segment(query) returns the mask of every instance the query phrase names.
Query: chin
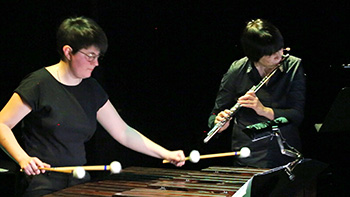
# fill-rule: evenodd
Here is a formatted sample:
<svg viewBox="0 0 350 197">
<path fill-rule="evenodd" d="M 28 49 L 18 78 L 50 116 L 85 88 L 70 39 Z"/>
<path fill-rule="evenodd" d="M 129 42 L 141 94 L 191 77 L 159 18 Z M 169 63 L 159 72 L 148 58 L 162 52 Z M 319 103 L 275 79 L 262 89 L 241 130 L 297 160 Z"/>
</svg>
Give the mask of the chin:
<svg viewBox="0 0 350 197">
<path fill-rule="evenodd" d="M 81 77 L 83 79 L 90 78 L 91 76 L 91 74 L 87 74 Z"/>
<path fill-rule="evenodd" d="M 88 72 L 88 74 L 87 72 L 83 78 L 88 78 L 92 76 L 92 72 Z"/>
</svg>

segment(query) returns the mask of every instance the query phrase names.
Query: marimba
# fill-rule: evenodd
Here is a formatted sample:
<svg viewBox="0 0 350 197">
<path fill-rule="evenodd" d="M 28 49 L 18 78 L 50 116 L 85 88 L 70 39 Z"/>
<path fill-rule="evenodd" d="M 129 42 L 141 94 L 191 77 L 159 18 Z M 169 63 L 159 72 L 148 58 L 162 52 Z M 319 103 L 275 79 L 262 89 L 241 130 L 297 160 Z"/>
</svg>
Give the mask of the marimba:
<svg viewBox="0 0 350 197">
<path fill-rule="evenodd" d="M 110 176 L 105 180 L 90 182 L 84 184 L 73 186 L 51 194 L 46 196 L 111 196 L 115 197 L 126 196 L 138 196 L 142 197 L 147 196 L 195 196 L 200 197 L 231 196 L 249 180 L 255 174 L 267 171 L 267 169 L 245 168 L 221 167 L 209 167 L 200 171 L 176 169 L 157 168 L 139 167 L 129 167 L 122 170 L 121 174 L 115 174 Z"/>
</svg>

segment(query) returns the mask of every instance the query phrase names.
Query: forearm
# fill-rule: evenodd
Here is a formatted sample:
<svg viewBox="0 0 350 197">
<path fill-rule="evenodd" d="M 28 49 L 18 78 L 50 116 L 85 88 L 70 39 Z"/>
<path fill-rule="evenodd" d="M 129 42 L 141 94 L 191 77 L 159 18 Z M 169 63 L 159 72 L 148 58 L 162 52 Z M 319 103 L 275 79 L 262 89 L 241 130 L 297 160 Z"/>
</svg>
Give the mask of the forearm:
<svg viewBox="0 0 350 197">
<path fill-rule="evenodd" d="M 263 107 L 258 113 L 258 115 L 268 118 L 269 120 L 273 120 L 275 117 L 274 110 L 272 108 L 268 107 Z"/>
<path fill-rule="evenodd" d="M 2 123 L 0 123 L 0 143 L 4 151 L 18 163 L 26 158 L 30 157 L 28 155 L 22 148 L 19 144 L 10 128 L 6 125 Z"/>
<path fill-rule="evenodd" d="M 117 139 L 120 143 L 129 148 L 138 152 L 157 158 L 165 158 L 169 151 L 161 146 L 152 141 L 134 129 L 128 126 L 127 125 L 126 131 L 125 129 L 124 135 L 117 137 L 120 139 Z"/>
<path fill-rule="evenodd" d="M 111 103 L 109 101 L 97 112 L 97 118 L 99 122 L 112 137 L 120 143 L 125 146 L 129 148 L 138 152 L 142 153 L 158 158 L 165 158 L 169 154 L 168 150 L 155 143 L 134 129 L 128 126 L 121 118 Z"/>
</svg>

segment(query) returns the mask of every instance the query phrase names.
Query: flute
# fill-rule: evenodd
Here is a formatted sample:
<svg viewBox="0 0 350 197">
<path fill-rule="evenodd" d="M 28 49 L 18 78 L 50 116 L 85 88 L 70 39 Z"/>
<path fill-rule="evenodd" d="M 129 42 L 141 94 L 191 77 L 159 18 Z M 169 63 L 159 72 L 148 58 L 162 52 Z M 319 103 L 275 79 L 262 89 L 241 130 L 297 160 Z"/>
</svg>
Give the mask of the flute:
<svg viewBox="0 0 350 197">
<path fill-rule="evenodd" d="M 237 112 L 241 107 L 241 105 L 240 103 L 236 103 L 230 110 L 231 112 L 228 117 L 227 117 L 223 120 L 219 122 L 208 132 L 207 137 L 203 140 L 205 144 L 206 143 L 225 125 Z M 282 59 L 274 69 L 267 75 L 256 85 L 255 85 L 248 91 L 254 91 L 255 94 L 271 77 L 272 77 L 280 66 L 281 66 L 281 64 L 285 59 L 289 57 L 289 54 L 285 54 Z M 288 51 L 291 49 L 289 48 L 284 49 Z"/>
</svg>

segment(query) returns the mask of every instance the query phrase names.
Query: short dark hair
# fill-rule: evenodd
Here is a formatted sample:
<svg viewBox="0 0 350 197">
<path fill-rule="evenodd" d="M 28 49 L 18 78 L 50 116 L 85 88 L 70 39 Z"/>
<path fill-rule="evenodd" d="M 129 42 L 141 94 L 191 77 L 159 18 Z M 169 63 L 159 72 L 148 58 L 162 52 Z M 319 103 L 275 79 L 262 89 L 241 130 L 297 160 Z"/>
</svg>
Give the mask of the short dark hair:
<svg viewBox="0 0 350 197">
<path fill-rule="evenodd" d="M 248 22 L 242 34 L 241 41 L 242 47 L 245 54 L 248 58 L 255 62 L 259 61 L 260 58 L 266 55 L 271 55 L 284 47 L 284 41 L 283 37 L 278 29 L 273 25 L 267 21 L 262 19 L 257 19 Z"/>
<path fill-rule="evenodd" d="M 65 19 L 61 24 L 58 29 L 56 37 L 57 41 L 57 49 L 62 59 L 64 59 L 64 54 L 62 50 L 63 46 L 68 45 L 73 49 L 73 54 L 74 54 L 83 48 L 87 48 L 91 46 L 95 46 L 95 47 L 99 48 L 100 52 L 102 55 L 107 51 L 108 45 L 108 41 L 106 35 L 100 26 L 92 19 L 81 16 L 82 17 L 74 17 Z"/>
</svg>

